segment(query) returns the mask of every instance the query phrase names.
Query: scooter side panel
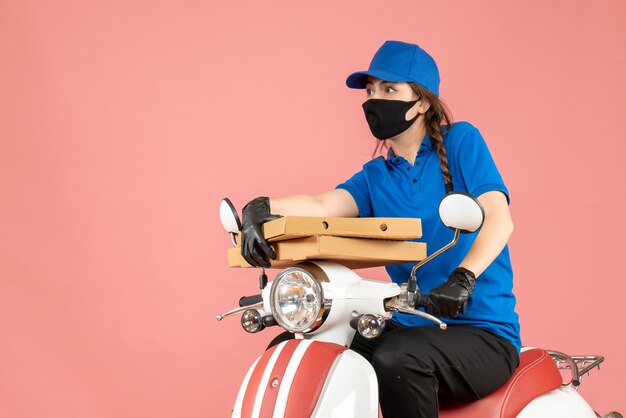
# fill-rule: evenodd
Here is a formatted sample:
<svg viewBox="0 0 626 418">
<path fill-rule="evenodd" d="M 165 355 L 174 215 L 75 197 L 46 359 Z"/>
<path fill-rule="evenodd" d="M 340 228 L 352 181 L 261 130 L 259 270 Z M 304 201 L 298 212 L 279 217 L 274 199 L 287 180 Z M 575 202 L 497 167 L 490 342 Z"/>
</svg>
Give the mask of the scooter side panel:
<svg viewBox="0 0 626 418">
<path fill-rule="evenodd" d="M 577 391 L 567 386 L 543 394 L 533 400 L 518 414 L 517 418 L 541 418 L 545 417 L 556 418 L 596 418 L 597 416 L 593 410 Z"/>
<path fill-rule="evenodd" d="M 353 351 L 347 350 L 340 355 L 335 362 L 332 369 L 327 378 L 316 408 L 312 416 L 314 418 L 343 418 L 348 417 L 371 418 L 378 418 L 378 392 L 377 381 L 374 369 L 366 359 Z"/>
</svg>

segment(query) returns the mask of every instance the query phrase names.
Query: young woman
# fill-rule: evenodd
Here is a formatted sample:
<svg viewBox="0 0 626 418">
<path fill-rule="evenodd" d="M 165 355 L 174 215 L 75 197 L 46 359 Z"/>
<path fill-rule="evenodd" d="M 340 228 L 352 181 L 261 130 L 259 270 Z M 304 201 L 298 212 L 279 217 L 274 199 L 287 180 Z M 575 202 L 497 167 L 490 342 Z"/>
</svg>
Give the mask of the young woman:
<svg viewBox="0 0 626 418">
<path fill-rule="evenodd" d="M 248 203 L 243 210 L 242 256 L 252 265 L 269 267 L 268 259 L 277 257 L 260 232 L 262 223 L 277 216 L 294 215 L 352 217 L 418 217 L 422 218 L 423 238 L 431 252 L 451 241 L 453 233 L 441 223 L 438 214 L 439 201 L 451 190 L 466 192 L 477 198 L 484 208 L 485 220 L 480 231 L 470 234 L 461 234 L 457 245 L 425 265 L 418 273 L 418 286 L 427 297 L 429 313 L 446 318 L 449 327 L 445 332 L 420 317 L 398 313 L 389 321 L 382 336 L 374 340 L 366 340 L 357 333 L 351 347 L 371 362 L 378 376 L 381 407 L 384 417 L 437 417 L 439 405 L 466 402 L 482 398 L 505 383 L 519 364 L 520 339 L 518 317 L 514 310 L 513 277 L 507 242 L 514 228 L 508 207 L 509 193 L 478 129 L 467 122 L 451 122 L 451 116 L 439 97 L 439 73 L 434 59 L 417 45 L 398 41 L 386 41 L 375 54 L 368 70 L 352 73 L 346 80 L 347 87 L 366 90 L 368 96 L 363 104 L 366 119 L 374 136 L 389 145 L 386 160 L 382 155 L 366 163 L 360 171 L 331 191 L 317 195 L 296 195 L 280 198 L 259 197 Z M 399 284 L 406 281 L 413 263 L 385 267 L 391 279 Z M 270 346 L 294 336 L 284 332 L 271 342 Z"/>
</svg>

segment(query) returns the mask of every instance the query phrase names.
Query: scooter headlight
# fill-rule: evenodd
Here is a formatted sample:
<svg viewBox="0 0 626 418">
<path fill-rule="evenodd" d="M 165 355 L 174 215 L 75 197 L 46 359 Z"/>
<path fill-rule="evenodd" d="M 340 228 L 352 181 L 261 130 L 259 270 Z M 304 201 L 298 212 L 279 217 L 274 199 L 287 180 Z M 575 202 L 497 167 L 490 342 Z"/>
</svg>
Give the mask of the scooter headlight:
<svg viewBox="0 0 626 418">
<path fill-rule="evenodd" d="M 320 281 L 329 281 L 319 267 L 313 266 L 316 268 L 291 267 L 282 271 L 273 282 L 270 295 L 272 313 L 278 324 L 287 330 L 293 332 L 309 332 L 318 328 L 326 317 L 329 307 L 324 299 L 324 292 Z"/>
</svg>

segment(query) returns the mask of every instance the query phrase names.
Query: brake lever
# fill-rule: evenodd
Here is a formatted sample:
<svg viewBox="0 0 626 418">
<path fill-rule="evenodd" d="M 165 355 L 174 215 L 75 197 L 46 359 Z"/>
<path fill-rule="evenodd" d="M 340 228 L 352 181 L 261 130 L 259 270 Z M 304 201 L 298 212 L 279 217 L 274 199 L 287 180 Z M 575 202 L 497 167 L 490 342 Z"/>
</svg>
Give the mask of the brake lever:
<svg viewBox="0 0 626 418">
<path fill-rule="evenodd" d="M 264 306 L 262 300 L 261 302 L 245 306 L 240 307 L 229 311 L 225 313 L 220 315 L 216 315 L 216 320 L 220 321 L 226 317 L 241 313 L 248 309 L 256 308 Z"/>
<path fill-rule="evenodd" d="M 447 329 L 447 324 L 436 317 L 420 310 L 414 308 L 405 304 L 396 296 L 390 299 L 385 302 L 385 307 L 392 311 L 394 311 L 411 314 L 422 317 L 438 324 L 440 329 L 445 330 Z"/>
</svg>

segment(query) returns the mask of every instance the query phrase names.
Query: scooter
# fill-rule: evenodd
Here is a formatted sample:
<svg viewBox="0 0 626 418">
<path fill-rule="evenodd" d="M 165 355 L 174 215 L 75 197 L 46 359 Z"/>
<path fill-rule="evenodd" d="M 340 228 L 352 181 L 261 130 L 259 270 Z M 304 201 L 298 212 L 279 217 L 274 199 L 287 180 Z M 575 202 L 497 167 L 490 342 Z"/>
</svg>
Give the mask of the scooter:
<svg viewBox="0 0 626 418">
<path fill-rule="evenodd" d="M 381 334 L 387 320 L 397 311 L 424 317 L 438 325 L 443 333 L 447 327 L 444 321 L 416 308 L 420 306 L 421 294 L 417 286 L 416 271 L 423 265 L 455 245 L 461 232 L 475 232 L 483 225 L 484 210 L 477 200 L 465 193 L 453 192 L 444 197 L 439 206 L 439 214 L 443 224 L 455 231 L 451 242 L 415 265 L 407 282 L 402 284 L 362 278 L 349 268 L 334 262 L 311 260 L 295 264 L 281 271 L 270 283 L 262 267 L 260 278 L 261 294 L 240 299 L 240 307 L 217 316 L 218 320 L 241 313 L 241 324 L 246 332 L 256 333 L 270 326 L 277 325 L 295 334 L 295 338 L 271 347 L 254 362 L 243 379 L 232 413 L 233 418 L 306 418 L 375 418 L 379 416 L 378 386 L 374 368 L 365 358 L 348 348 L 356 332 L 366 338 L 376 338 Z M 600 417 L 577 391 L 582 377 L 604 361 L 604 357 L 596 355 L 568 355 L 561 352 L 533 347 L 523 347 L 520 356 L 520 365 L 506 384 L 481 400 L 442 410 L 439 416 L 443 418 L 509 418 L 595 418 Z M 223 199 L 220 206 L 220 219 L 235 246 L 241 223 L 238 214 L 229 199 Z M 571 378 L 565 383 L 560 370 L 571 371 Z M 614 411 L 602 416 L 606 418 L 624 418 Z"/>
</svg>

